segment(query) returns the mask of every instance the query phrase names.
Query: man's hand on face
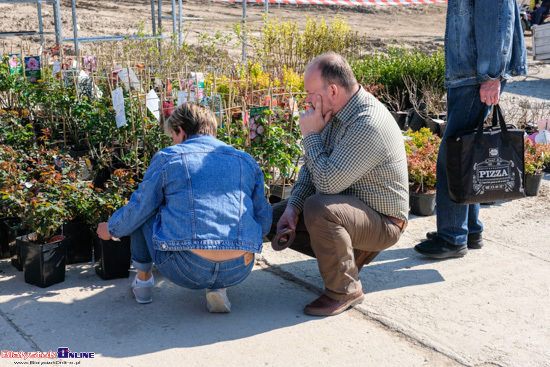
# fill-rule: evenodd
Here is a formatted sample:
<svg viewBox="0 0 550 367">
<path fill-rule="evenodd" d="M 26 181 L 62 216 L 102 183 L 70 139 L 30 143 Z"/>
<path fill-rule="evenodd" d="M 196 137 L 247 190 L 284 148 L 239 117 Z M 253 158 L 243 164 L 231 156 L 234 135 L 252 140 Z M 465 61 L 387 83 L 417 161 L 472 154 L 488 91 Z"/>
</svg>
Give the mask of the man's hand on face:
<svg viewBox="0 0 550 367">
<path fill-rule="evenodd" d="M 321 133 L 327 124 L 330 119 L 332 115 L 332 111 L 328 111 L 323 117 L 322 111 L 323 104 L 321 96 L 317 95 L 315 98 L 314 108 L 312 104 L 309 109 L 300 115 L 299 122 L 300 128 L 303 138 L 312 133 Z"/>
</svg>

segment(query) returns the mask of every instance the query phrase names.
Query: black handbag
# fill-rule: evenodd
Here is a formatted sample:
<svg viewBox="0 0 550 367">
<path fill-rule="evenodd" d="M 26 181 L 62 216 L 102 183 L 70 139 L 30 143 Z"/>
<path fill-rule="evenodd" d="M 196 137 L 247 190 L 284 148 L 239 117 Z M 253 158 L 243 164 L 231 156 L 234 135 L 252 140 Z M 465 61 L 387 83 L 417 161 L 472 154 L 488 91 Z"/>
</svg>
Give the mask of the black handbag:
<svg viewBox="0 0 550 367">
<path fill-rule="evenodd" d="M 493 109 L 493 122 L 492 126 L 484 128 L 484 109 L 480 112 L 477 118 L 477 129 L 469 132 L 457 132 L 457 136 L 446 138 L 446 155 L 448 187 L 451 200 L 460 204 L 469 204 L 516 199 L 525 197 L 524 186 L 524 130 L 516 128 L 512 125 L 506 125 L 499 106 L 495 105 Z"/>
</svg>

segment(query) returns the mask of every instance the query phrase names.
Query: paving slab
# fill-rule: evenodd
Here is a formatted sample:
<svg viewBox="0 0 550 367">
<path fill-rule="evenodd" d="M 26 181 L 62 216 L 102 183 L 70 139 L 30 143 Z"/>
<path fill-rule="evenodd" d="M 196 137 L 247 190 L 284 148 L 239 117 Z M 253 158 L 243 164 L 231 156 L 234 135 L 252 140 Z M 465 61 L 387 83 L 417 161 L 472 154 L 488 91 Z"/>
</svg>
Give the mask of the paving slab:
<svg viewBox="0 0 550 367">
<path fill-rule="evenodd" d="M 407 230 L 398 244 L 383 252 L 360 273 L 366 301 L 354 309 L 334 317 L 314 317 L 303 314 L 302 308 L 322 292 L 323 284 L 318 272 L 316 260 L 291 250 L 274 252 L 267 243 L 249 278 L 228 292 L 233 304 L 231 314 L 211 314 L 206 311 L 204 292 L 182 289 L 155 272 L 157 283 L 152 304 L 136 304 L 129 287 L 132 279 L 101 280 L 95 273 L 91 263 L 68 265 L 65 282 L 43 289 L 25 283 L 22 272 L 15 270 L 7 259 L 0 260 L 0 351 L 46 352 L 66 348 L 77 354 L 95 353 L 93 359 L 74 358 L 61 360 L 0 358 L 0 366 L 12 366 L 24 362 L 71 362 L 86 366 L 305 366 L 362 365 L 383 366 L 465 366 L 544 367 L 550 365 L 550 248 L 550 176 L 546 175 L 539 196 L 482 207 L 481 218 L 485 225 L 483 249 L 470 251 L 464 258 L 448 260 L 427 260 L 412 249 L 435 225 L 435 216 L 423 217 L 411 216 Z"/>
</svg>

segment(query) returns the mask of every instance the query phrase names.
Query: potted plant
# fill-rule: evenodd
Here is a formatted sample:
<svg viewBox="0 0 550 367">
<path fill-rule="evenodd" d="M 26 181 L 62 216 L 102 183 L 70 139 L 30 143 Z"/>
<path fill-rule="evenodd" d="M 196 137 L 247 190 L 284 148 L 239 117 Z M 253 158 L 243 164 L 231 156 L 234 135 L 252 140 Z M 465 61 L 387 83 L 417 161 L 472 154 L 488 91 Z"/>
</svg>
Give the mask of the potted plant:
<svg viewBox="0 0 550 367">
<path fill-rule="evenodd" d="M 60 229 L 67 216 L 66 210 L 56 190 L 49 192 L 38 192 L 31 200 L 25 211 L 23 221 L 26 227 L 30 233 L 16 238 L 20 252 L 25 282 L 42 287 L 46 287 L 64 281 L 67 247 L 69 240 L 66 236 L 59 234 Z"/>
<path fill-rule="evenodd" d="M 116 278 L 127 278 L 129 275 L 129 271 L 131 259 L 130 246 L 130 237 L 127 236 L 119 239 L 103 240 L 97 236 L 95 229 L 99 223 L 107 221 L 115 211 L 124 206 L 128 201 L 131 194 L 137 186 L 137 182 L 134 179 L 135 175 L 132 171 L 123 169 L 116 169 L 111 180 L 105 182 L 105 189 L 95 189 L 89 199 L 89 208 L 87 211 L 87 223 L 90 225 L 93 238 L 95 268 L 96 274 L 105 280 Z"/>
<path fill-rule="evenodd" d="M 525 139 L 525 192 L 527 196 L 534 196 L 538 195 L 545 166 L 550 160 L 550 144 L 536 143 L 527 137 Z"/>
<path fill-rule="evenodd" d="M 0 253 L 1 257 L 6 258 L 16 256 L 11 260 L 14 267 L 21 271 L 22 267 L 19 258 L 19 252 L 17 249 L 15 238 L 20 235 L 24 235 L 24 230 L 20 224 L 22 215 L 29 198 L 31 184 L 27 180 L 27 166 L 25 153 L 7 145 L 0 145 L 0 207 L 2 215 L 0 218 Z"/>
<path fill-rule="evenodd" d="M 62 181 L 59 189 L 62 200 L 67 212 L 67 219 L 62 226 L 62 234 L 70 238 L 67 251 L 67 264 L 90 262 L 92 259 L 92 238 L 87 220 L 90 214 L 91 206 L 91 197 L 93 193 L 93 186 L 89 183 L 78 179 L 83 171 L 85 162 L 72 159 L 69 154 L 62 155 Z"/>
<path fill-rule="evenodd" d="M 435 201 L 436 167 L 438 151 L 441 140 L 438 136 L 434 135 L 428 128 L 422 128 L 418 131 L 413 133 L 410 129 L 405 135 L 405 147 L 407 154 L 407 161 L 410 185 L 409 187 L 411 214 L 426 216 L 432 215 L 435 209 Z"/>
<path fill-rule="evenodd" d="M 277 112 L 270 110 L 263 110 L 260 114 L 250 117 L 247 124 L 229 124 L 218 130 L 217 138 L 238 149 L 244 150 L 257 160 L 264 174 L 264 178 L 268 189 L 267 194 L 271 199 L 280 201 L 288 196 L 292 188 L 292 183 L 298 170 L 297 165 L 302 152 L 302 147 L 299 141 L 300 134 L 297 122 L 299 116 L 293 113 L 292 107 L 289 113 Z"/>
</svg>

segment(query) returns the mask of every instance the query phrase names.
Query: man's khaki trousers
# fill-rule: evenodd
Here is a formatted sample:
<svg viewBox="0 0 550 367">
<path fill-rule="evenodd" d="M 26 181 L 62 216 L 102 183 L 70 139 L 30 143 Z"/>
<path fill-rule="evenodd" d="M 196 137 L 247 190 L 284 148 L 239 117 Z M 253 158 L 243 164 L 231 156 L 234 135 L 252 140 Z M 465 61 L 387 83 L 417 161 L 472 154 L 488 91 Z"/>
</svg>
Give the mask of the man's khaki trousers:
<svg viewBox="0 0 550 367">
<path fill-rule="evenodd" d="M 312 250 L 318 261 L 318 266 L 326 288 L 325 294 L 333 299 L 346 300 L 356 295 L 358 291 L 362 289 L 354 256 L 354 249 L 376 252 L 384 250 L 395 244 L 400 238 L 402 231 L 398 226 L 354 196 L 342 195 L 327 195 L 317 194 L 309 197 L 305 202 L 304 209 L 300 215 L 296 230 L 296 238 L 291 248 L 310 255 Z M 276 233 L 277 224 L 287 205 L 287 200 L 274 204 L 272 228 L 267 237 L 271 240 Z"/>
</svg>

